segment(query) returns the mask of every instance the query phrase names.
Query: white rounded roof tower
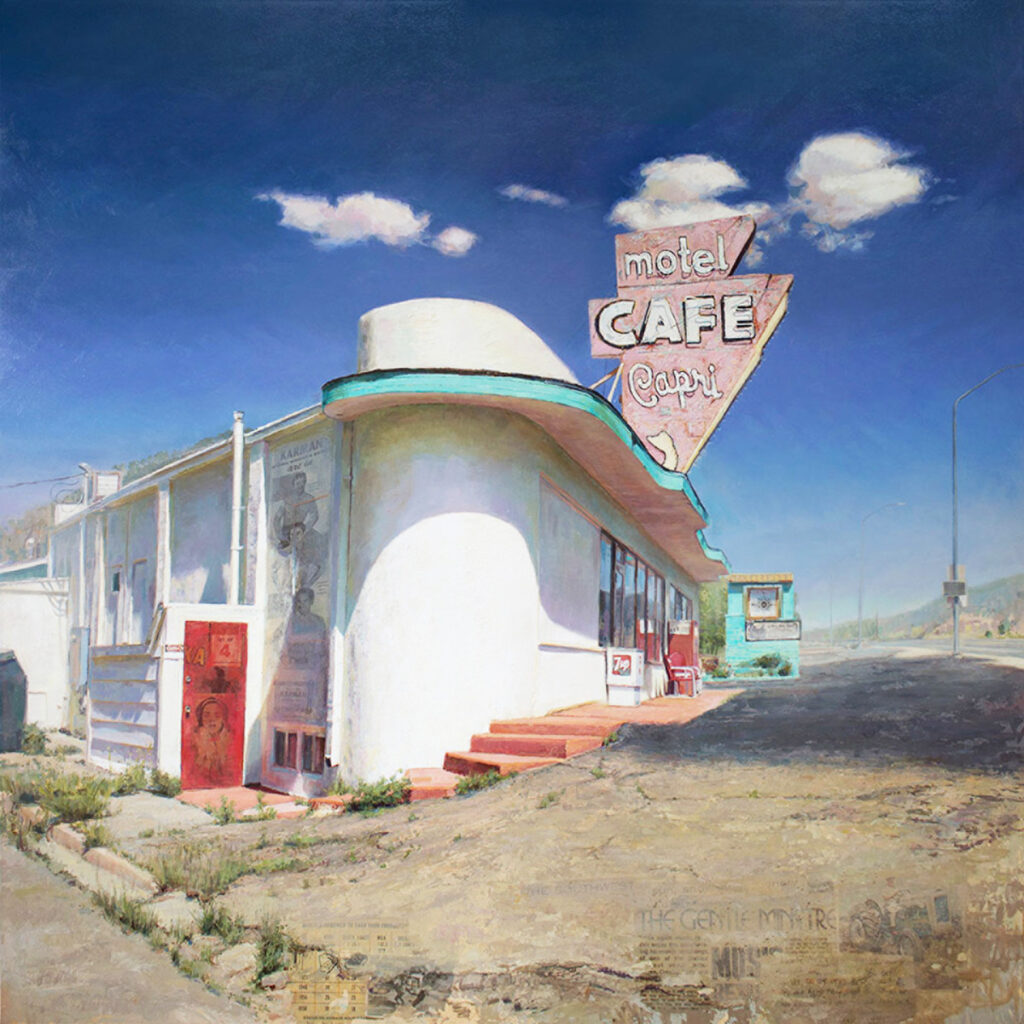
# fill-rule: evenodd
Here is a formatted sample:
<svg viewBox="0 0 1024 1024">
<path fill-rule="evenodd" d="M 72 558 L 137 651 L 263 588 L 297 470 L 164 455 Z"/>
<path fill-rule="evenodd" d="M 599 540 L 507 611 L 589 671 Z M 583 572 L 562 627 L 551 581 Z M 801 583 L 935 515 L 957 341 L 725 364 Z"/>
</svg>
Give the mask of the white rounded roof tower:
<svg viewBox="0 0 1024 1024">
<path fill-rule="evenodd" d="M 404 369 L 452 369 L 466 371 L 519 374 L 578 383 L 572 372 L 541 338 L 510 313 L 490 304 L 465 299 L 431 298 L 410 300 L 373 309 L 362 316 L 359 323 L 358 372 Z"/>
</svg>

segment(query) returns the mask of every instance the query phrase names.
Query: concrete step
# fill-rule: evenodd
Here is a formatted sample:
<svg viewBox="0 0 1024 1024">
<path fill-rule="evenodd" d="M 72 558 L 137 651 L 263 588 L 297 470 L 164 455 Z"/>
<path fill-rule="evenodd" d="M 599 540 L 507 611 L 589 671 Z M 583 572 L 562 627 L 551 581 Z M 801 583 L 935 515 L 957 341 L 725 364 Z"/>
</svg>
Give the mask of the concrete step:
<svg viewBox="0 0 1024 1024">
<path fill-rule="evenodd" d="M 464 752 L 448 752 L 445 756 L 444 769 L 459 775 L 483 774 L 495 768 L 503 775 L 558 763 L 561 759 L 557 758 L 526 756 L 509 754 L 466 751 Z"/>
<path fill-rule="evenodd" d="M 454 795 L 456 782 L 462 777 L 455 773 L 441 768 L 431 767 L 409 769 L 405 774 L 410 781 L 411 788 L 409 797 L 410 801 L 448 797 Z"/>
<path fill-rule="evenodd" d="M 561 717 L 549 716 L 541 718 L 518 719 L 494 721 L 490 725 L 490 733 L 578 735 L 593 736 L 602 738 L 616 729 L 616 722 L 605 718 L 570 716 Z"/>
<path fill-rule="evenodd" d="M 471 740 L 471 753 L 496 753 L 557 758 L 562 759 L 600 747 L 603 741 L 602 736 L 543 734 L 486 733 L 474 735 Z"/>
</svg>

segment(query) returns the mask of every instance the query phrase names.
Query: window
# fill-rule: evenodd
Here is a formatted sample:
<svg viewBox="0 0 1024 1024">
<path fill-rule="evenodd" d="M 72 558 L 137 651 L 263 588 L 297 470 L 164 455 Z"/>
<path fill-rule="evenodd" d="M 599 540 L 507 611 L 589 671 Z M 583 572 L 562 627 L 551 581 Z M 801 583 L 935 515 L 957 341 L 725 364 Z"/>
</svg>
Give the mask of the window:
<svg viewBox="0 0 1024 1024">
<path fill-rule="evenodd" d="M 683 593 L 673 585 L 670 589 L 670 601 L 668 619 L 674 621 L 693 619 L 693 608 L 692 601 Z"/>
<path fill-rule="evenodd" d="M 303 734 L 302 741 L 302 771 L 315 774 L 322 774 L 324 766 L 325 740 L 323 736 L 307 734 Z"/>
<path fill-rule="evenodd" d="M 120 595 L 123 567 L 118 565 L 112 567 L 109 574 L 109 583 L 106 596 L 105 619 L 105 630 L 107 637 L 107 642 L 112 645 L 120 643 L 119 628 Z"/>
<path fill-rule="evenodd" d="M 274 751 L 273 762 L 276 767 L 299 770 L 299 756 L 301 752 L 301 771 L 307 773 L 322 774 L 324 770 L 325 756 L 325 737 L 321 735 L 296 731 L 292 732 L 274 729 Z"/>
<path fill-rule="evenodd" d="M 745 589 L 746 609 L 746 619 L 779 619 L 781 614 L 781 592 L 778 586 L 752 586 Z"/>
<path fill-rule="evenodd" d="M 601 646 L 634 647 L 643 650 L 648 660 L 658 660 L 662 656 L 664 639 L 665 585 L 664 578 L 626 547 L 607 534 L 601 533 L 601 548 L 599 619 L 599 641 Z"/>
<path fill-rule="evenodd" d="M 131 584 L 128 596 L 130 604 L 127 614 L 130 632 L 128 639 L 128 643 L 141 644 L 146 640 L 152 618 L 152 612 L 147 560 L 143 559 L 134 562 L 131 568 Z"/>
</svg>

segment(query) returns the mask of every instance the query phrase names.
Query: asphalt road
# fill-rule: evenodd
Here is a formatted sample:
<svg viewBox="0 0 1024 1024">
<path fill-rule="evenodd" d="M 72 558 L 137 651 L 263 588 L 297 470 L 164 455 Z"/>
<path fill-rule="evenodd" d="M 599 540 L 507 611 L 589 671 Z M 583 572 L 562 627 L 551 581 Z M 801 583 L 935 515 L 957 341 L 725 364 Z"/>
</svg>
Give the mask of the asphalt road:
<svg viewBox="0 0 1024 1024">
<path fill-rule="evenodd" d="M 124 934 L 95 909 L 89 897 L 29 857 L 21 854 L 5 843 L 0 844 L 0 936 L 0 1019 L 6 1024 L 151 1024 L 156 1021 L 177 1024 L 253 1024 L 257 1019 L 236 1003 L 210 993 L 202 984 L 182 976 L 165 953 L 154 951 L 141 936 Z"/>
</svg>

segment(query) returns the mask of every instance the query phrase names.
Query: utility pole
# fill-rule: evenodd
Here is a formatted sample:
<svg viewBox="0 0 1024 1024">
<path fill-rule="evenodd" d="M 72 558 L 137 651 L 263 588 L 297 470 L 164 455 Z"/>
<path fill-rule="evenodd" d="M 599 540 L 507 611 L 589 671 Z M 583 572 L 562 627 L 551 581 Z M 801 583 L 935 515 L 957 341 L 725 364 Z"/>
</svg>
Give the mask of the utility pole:
<svg viewBox="0 0 1024 1024">
<path fill-rule="evenodd" d="M 994 372 L 959 396 L 954 402 L 952 408 L 952 554 L 951 583 L 958 579 L 958 473 L 957 450 L 957 411 L 960 402 L 992 379 L 1011 369 L 1024 367 L 1024 362 L 1005 366 Z M 955 593 L 951 595 L 953 619 L 953 657 L 958 656 L 960 652 L 959 633 L 959 617 L 960 597 Z"/>
</svg>

